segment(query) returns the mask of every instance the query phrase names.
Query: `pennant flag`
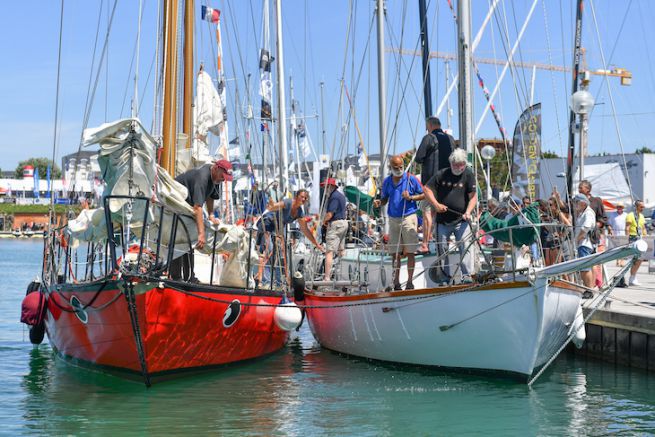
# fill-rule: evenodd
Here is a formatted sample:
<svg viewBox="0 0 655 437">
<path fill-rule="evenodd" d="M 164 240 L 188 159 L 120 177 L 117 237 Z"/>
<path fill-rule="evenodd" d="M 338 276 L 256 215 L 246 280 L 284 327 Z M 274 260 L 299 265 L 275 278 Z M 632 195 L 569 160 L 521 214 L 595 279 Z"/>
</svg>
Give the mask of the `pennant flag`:
<svg viewBox="0 0 655 437">
<path fill-rule="evenodd" d="M 51 166 L 49 165 L 48 164 L 46 173 L 47 187 L 46 198 L 50 198 L 51 184 Z"/>
<path fill-rule="evenodd" d="M 237 144 L 236 145 L 240 144 L 240 141 L 238 136 L 236 137 L 232 140 L 228 143 L 230 144 L 233 145 Z"/>
<path fill-rule="evenodd" d="M 220 16 L 220 11 L 206 6 L 201 6 L 201 16 L 202 20 L 215 24 L 218 24 Z"/>
</svg>

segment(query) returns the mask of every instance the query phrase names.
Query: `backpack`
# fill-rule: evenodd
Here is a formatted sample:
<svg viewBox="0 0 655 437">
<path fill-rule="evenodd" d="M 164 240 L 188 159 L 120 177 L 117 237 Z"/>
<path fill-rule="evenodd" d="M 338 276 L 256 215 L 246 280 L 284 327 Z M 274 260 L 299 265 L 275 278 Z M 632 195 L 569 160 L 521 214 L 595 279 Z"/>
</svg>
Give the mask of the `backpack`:
<svg viewBox="0 0 655 437">
<path fill-rule="evenodd" d="M 591 243 L 594 247 L 598 245 L 600 242 L 601 233 L 600 230 L 596 224 L 589 232 L 589 239 Z"/>
</svg>

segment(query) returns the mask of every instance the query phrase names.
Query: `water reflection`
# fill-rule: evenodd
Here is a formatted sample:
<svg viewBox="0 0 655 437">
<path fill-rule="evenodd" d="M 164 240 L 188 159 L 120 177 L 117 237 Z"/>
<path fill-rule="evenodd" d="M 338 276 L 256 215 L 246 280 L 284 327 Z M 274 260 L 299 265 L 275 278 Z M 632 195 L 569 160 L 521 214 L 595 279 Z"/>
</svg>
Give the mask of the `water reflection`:
<svg viewBox="0 0 655 437">
<path fill-rule="evenodd" d="M 602 434 L 625 431 L 640 434 L 655 433 L 655 379 L 647 373 L 565 355 L 531 388 L 512 382 L 411 367 L 394 366 L 348 358 L 320 349 L 305 326 L 283 351 L 261 360 L 211 373 L 160 383 L 147 390 L 143 384 L 72 366 L 54 358 L 47 344 L 33 349 L 16 320 L 24 288 L 38 269 L 40 245 L 12 243 L 9 257 L 0 258 L 0 272 L 0 381 L 0 422 L 4 434 L 28 433 L 54 435 L 103 434 L 137 435 L 184 434 L 257 435 L 265 434 L 300 435 L 426 435 L 444 434 L 539 435 Z"/>
</svg>

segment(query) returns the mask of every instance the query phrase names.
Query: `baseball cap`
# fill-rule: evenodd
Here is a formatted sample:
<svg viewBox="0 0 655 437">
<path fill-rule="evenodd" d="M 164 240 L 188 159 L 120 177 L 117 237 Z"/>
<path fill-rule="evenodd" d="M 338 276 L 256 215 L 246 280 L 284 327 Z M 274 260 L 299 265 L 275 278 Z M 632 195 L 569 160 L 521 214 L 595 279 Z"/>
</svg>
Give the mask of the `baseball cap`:
<svg viewBox="0 0 655 437">
<path fill-rule="evenodd" d="M 233 180 L 233 176 L 232 165 L 229 161 L 225 160 L 219 160 L 214 163 L 214 167 L 215 166 L 224 170 L 224 176 L 226 181 L 231 181 Z"/>
<path fill-rule="evenodd" d="M 323 187 L 328 185 L 337 186 L 337 182 L 336 181 L 334 178 L 328 178 L 320 184 Z"/>
<path fill-rule="evenodd" d="M 589 205 L 589 200 L 586 195 L 580 194 L 576 194 L 573 198 L 572 200 L 575 202 L 581 202 L 586 204 Z"/>
</svg>

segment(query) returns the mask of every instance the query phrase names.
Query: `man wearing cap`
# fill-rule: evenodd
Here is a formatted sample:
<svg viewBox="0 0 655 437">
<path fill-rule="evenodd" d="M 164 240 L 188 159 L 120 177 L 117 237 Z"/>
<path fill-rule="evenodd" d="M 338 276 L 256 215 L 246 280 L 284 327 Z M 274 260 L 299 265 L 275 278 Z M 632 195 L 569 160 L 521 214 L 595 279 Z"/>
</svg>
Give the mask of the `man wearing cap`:
<svg viewBox="0 0 655 437">
<path fill-rule="evenodd" d="M 593 246 L 591 242 L 589 234 L 595 228 L 596 222 L 596 216 L 594 212 L 590 207 L 590 202 L 588 197 L 581 193 L 573 197 L 574 210 L 576 214 L 574 233 L 574 240 L 577 250 L 578 257 L 584 257 L 593 254 Z M 585 286 L 591 289 L 594 285 L 593 274 L 590 267 L 580 271 L 581 277 Z M 584 297 L 591 297 L 590 292 L 586 291 Z"/>
<path fill-rule="evenodd" d="M 424 186 L 438 171 L 449 167 L 449 163 L 448 158 L 456 146 L 454 138 L 446 133 L 441 128 L 441 121 L 435 116 L 429 116 L 426 121 L 426 127 L 427 133 L 423 138 L 416 152 L 415 159 L 416 163 L 421 164 L 421 182 Z M 424 222 L 423 231 L 423 243 L 419 252 L 429 252 L 429 244 L 432 236 L 434 211 L 430 202 L 425 200 L 421 202 L 421 209 L 423 213 Z"/>
<path fill-rule="evenodd" d="M 331 270 L 335 252 L 342 252 L 345 248 L 345 240 L 348 228 L 348 222 L 346 219 L 346 200 L 345 195 L 338 190 L 335 178 L 328 178 L 320 185 L 326 188 L 327 204 L 326 213 L 323 219 L 323 227 L 327 229 L 325 244 L 325 271 L 324 280 L 331 280 Z"/>
<path fill-rule="evenodd" d="M 217 219 L 213 217 L 214 199 L 220 199 L 221 193 L 220 183 L 225 181 L 229 182 L 233 180 L 231 163 L 226 160 L 219 160 L 212 164 L 206 164 L 200 167 L 189 170 L 174 178 L 188 189 L 188 194 L 186 200 L 193 208 L 198 234 L 197 248 L 202 249 L 206 243 L 204 218 L 202 208 L 205 203 L 209 220 L 213 223 L 218 223 Z M 185 254 L 184 256 L 173 261 L 171 268 L 171 276 L 176 279 L 183 278 L 192 280 L 193 262 L 193 254 Z"/>
</svg>

